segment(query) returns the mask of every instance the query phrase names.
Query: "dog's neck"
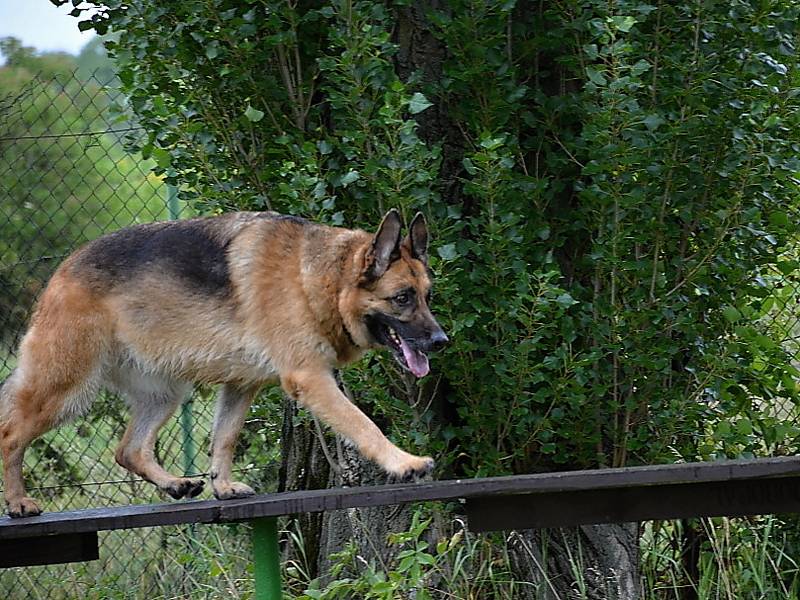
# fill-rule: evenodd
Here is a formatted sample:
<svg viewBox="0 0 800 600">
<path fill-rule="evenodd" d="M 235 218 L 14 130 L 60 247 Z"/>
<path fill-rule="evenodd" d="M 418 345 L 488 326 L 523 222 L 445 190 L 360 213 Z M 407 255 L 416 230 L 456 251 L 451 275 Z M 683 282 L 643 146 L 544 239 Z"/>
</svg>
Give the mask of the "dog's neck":
<svg viewBox="0 0 800 600">
<path fill-rule="evenodd" d="M 329 234 L 317 238 L 312 231 L 305 237 L 303 250 L 304 262 L 307 266 L 303 275 L 303 286 L 308 306 L 321 326 L 327 339 L 336 352 L 341 366 L 359 359 L 367 348 L 368 342 L 359 331 L 358 323 L 350 322 L 352 318 L 341 310 L 341 299 L 346 286 L 355 284 L 363 267 L 364 255 L 372 239 L 371 235 L 360 231 L 343 230 L 332 241 Z"/>
</svg>

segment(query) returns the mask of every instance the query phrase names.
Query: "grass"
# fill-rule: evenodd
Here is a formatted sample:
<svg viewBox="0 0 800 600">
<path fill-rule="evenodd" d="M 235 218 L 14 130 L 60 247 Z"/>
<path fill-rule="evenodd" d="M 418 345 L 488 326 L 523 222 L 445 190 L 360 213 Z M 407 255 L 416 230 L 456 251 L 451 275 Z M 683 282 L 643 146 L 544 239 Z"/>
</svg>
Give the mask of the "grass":
<svg viewBox="0 0 800 600">
<path fill-rule="evenodd" d="M 750 518 L 716 518 L 699 520 L 702 543 L 699 564 L 699 581 L 691 582 L 681 562 L 678 541 L 681 535 L 681 523 L 649 523 L 645 525 L 640 545 L 642 572 L 645 591 L 644 599 L 681 599 L 688 586 L 702 600 L 740 600 L 744 598 L 770 600 L 796 599 L 800 597 L 800 570 L 797 565 L 800 554 L 796 522 L 772 516 Z"/>
<path fill-rule="evenodd" d="M 139 599 L 251 598 L 253 591 L 249 538 L 246 525 L 232 526 L 169 527 L 100 533 L 101 560 L 88 563 L 0 570 L 0 597 L 9 600 L 86 598 L 90 600 Z M 689 590 L 701 600 L 800 600 L 800 527 L 794 518 L 766 517 L 733 519 L 721 518 L 697 520 L 701 543 L 698 581 L 691 581 L 681 559 L 682 522 L 649 522 L 643 525 L 640 541 L 640 563 L 643 600 L 680 600 Z M 46 510 L 164 501 L 150 484 L 140 481 L 116 465 L 112 457 L 127 414 L 120 400 L 100 397 L 88 416 L 49 433 L 25 456 L 31 491 L 44 501 Z M 420 573 L 433 598 L 445 600 L 495 598 L 558 598 L 553 593 L 555 575 L 542 564 L 534 582 L 515 580 L 506 546 L 493 538 L 473 534 L 456 519 L 445 537 L 420 553 Z M 353 547 L 339 557 L 342 573 L 349 574 L 350 598 L 411 598 L 420 582 L 399 569 L 399 559 L 382 568 L 366 565 Z M 285 564 L 286 597 L 346 597 L 311 580 L 304 562 L 304 541 L 297 531 L 283 532 L 295 558 Z M 158 454 L 166 468 L 182 473 L 182 434 L 177 418 L 168 423 L 159 439 Z M 203 470 L 209 440 L 213 404 L 205 391 L 202 400 L 194 403 L 196 463 Z M 587 556 L 579 547 L 570 549 L 571 598 L 590 598 L 585 577 Z M 15 368 L 14 355 L 0 345 L 0 382 Z M 421 531 L 398 536 L 396 558 L 424 537 Z M 389 596 L 371 595 L 370 589 L 391 583 L 397 593 Z"/>
</svg>

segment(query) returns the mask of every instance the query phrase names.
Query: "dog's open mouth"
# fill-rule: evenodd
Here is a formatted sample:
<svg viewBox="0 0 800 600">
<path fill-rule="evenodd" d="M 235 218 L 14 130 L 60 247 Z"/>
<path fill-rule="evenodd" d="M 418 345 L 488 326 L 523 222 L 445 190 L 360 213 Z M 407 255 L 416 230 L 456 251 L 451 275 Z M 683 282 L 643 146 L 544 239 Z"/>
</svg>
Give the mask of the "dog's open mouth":
<svg viewBox="0 0 800 600">
<path fill-rule="evenodd" d="M 372 318 L 369 322 L 369 329 L 378 342 L 390 349 L 394 357 L 401 366 L 420 379 L 429 373 L 429 360 L 425 353 L 415 347 L 414 342 L 406 339 L 398 332 L 396 327 L 382 319 Z"/>
<path fill-rule="evenodd" d="M 391 327 L 387 325 L 387 339 L 390 341 L 388 345 L 392 351 L 395 358 L 403 367 L 419 378 L 428 374 L 429 370 L 429 364 L 428 357 L 422 352 L 414 348 L 405 340 Z"/>
</svg>

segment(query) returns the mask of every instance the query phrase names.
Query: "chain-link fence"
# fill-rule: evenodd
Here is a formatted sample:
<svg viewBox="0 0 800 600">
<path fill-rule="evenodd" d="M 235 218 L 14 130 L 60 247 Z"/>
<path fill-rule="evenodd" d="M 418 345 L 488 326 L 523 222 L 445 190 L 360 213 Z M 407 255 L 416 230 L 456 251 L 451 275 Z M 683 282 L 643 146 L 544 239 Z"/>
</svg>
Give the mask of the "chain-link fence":
<svg viewBox="0 0 800 600">
<path fill-rule="evenodd" d="M 36 298 L 59 263 L 81 244 L 111 230 L 137 223 L 176 217 L 180 209 L 166 185 L 152 173 L 149 162 L 128 149 L 143 132 L 117 104 L 118 95 L 112 82 L 70 75 L 53 77 L 36 76 L 14 84 L 17 90 L 0 98 L 0 382 L 15 368 L 17 348 Z M 173 527 L 101 533 L 99 562 L 0 570 L 0 599 L 115 598 L 238 597 L 251 588 L 241 526 L 186 528 Z M 31 495 L 42 500 L 46 511 L 165 501 L 151 484 L 134 477 L 115 463 L 114 451 L 127 419 L 127 409 L 118 398 L 106 395 L 99 397 L 88 415 L 47 434 L 33 444 L 26 454 L 25 475 Z M 209 391 L 197 391 L 163 429 L 157 447 L 158 459 L 171 472 L 191 474 L 205 470 L 213 406 Z M 248 470 L 242 479 L 258 479 L 257 469 L 239 463 L 239 470 Z"/>
</svg>

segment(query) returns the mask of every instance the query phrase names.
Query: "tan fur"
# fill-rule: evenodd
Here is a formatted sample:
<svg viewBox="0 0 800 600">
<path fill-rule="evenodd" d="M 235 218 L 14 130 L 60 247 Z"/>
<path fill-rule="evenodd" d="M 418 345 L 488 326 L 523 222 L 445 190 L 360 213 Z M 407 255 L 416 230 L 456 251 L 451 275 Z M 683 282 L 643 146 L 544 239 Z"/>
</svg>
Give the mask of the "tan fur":
<svg viewBox="0 0 800 600">
<path fill-rule="evenodd" d="M 197 495 L 202 489 L 202 481 L 175 477 L 155 462 L 153 448 L 159 428 L 172 414 L 194 382 L 224 384 L 216 407 L 210 476 L 216 497 L 224 499 L 252 494 L 251 488 L 230 479 L 234 444 L 252 399 L 263 384 L 278 381 L 289 395 L 358 446 L 362 453 L 390 473 L 402 477 L 431 470 L 431 458 L 414 456 L 395 447 L 368 418 L 338 390 L 332 370 L 357 360 L 374 344 L 363 318 L 369 311 L 390 310 L 386 298 L 399 289 L 412 285 L 421 300 L 414 314 L 395 314 L 400 320 L 433 319 L 424 299 L 431 284 L 424 264 L 414 256 L 408 239 L 399 248 L 399 256 L 377 281 L 365 283 L 365 270 L 372 259 L 373 235 L 362 231 L 332 228 L 244 212 L 209 221 L 214 236 L 230 240 L 227 255 L 232 291 L 225 297 L 200 292 L 162 269 L 141 267 L 133 276 L 111 280 L 89 259 L 91 247 L 82 248 L 60 266 L 41 297 L 20 348 L 18 368 L 0 391 L 0 450 L 3 460 L 6 501 L 12 516 L 39 514 L 37 503 L 25 495 L 22 474 L 23 454 L 32 440 L 64 420 L 85 411 L 102 386 L 123 394 L 131 405 L 132 419 L 116 453 L 117 462 L 175 497 Z M 144 235 L 167 225 L 156 224 L 140 228 Z"/>
</svg>

